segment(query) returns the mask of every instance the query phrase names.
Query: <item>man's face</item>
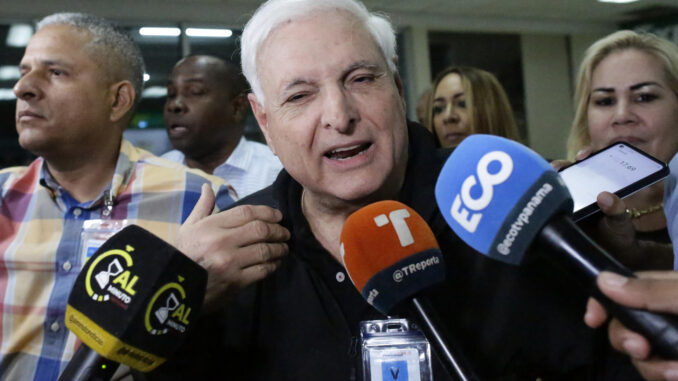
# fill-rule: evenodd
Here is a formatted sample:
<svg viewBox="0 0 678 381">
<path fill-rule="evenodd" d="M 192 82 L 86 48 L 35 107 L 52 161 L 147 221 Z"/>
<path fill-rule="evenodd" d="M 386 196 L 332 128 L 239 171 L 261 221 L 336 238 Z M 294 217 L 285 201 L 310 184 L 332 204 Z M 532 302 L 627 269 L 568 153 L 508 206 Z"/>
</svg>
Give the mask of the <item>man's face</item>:
<svg viewBox="0 0 678 381">
<path fill-rule="evenodd" d="M 104 139 L 119 139 L 120 131 L 111 127 L 109 103 L 113 102 L 102 70 L 84 49 L 91 37 L 88 33 L 67 25 L 50 25 L 38 31 L 30 40 L 20 64 L 21 77 L 14 87 L 14 91 L 17 97 L 16 124 L 20 145 L 33 153 L 44 156 L 83 151 L 97 146 Z"/>
<path fill-rule="evenodd" d="M 315 194 L 343 201 L 357 201 L 384 192 L 390 193 L 397 192 L 402 183 L 407 160 L 407 134 L 404 106 L 399 79 L 390 73 L 382 53 L 368 32 L 346 13 L 341 12 L 322 13 L 283 25 L 274 30 L 261 47 L 257 63 L 259 75 L 265 99 L 265 107 L 261 107 L 252 93 L 249 100 L 270 147 L 279 157 L 287 171 L 309 191 Z"/>
<path fill-rule="evenodd" d="M 238 125 L 235 107 L 235 102 L 219 61 L 206 57 L 189 57 L 178 64 L 173 70 L 168 85 L 168 93 L 163 115 L 169 138 L 174 148 L 179 150 L 189 157 L 198 158 L 208 155 L 223 147 L 229 143 L 240 138 L 241 130 Z"/>
</svg>

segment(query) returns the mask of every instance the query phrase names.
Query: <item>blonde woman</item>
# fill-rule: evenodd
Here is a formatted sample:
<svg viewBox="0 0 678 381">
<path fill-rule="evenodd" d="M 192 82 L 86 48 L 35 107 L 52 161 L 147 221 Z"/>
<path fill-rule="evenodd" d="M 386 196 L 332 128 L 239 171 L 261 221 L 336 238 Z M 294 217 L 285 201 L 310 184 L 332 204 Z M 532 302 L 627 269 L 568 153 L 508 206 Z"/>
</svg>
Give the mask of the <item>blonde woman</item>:
<svg viewBox="0 0 678 381">
<path fill-rule="evenodd" d="M 571 161 L 580 150 L 594 151 L 620 141 L 627 142 L 647 152 L 663 161 L 669 161 L 678 150 L 678 46 L 655 35 L 630 31 L 618 31 L 594 43 L 587 51 L 579 71 L 575 98 L 576 112 L 568 142 L 568 157 Z M 663 212 L 663 183 L 658 183 L 632 195 L 624 200 L 638 239 L 669 243 L 670 241 L 666 227 L 666 218 Z M 664 258 L 671 262 L 671 258 Z"/>
</svg>

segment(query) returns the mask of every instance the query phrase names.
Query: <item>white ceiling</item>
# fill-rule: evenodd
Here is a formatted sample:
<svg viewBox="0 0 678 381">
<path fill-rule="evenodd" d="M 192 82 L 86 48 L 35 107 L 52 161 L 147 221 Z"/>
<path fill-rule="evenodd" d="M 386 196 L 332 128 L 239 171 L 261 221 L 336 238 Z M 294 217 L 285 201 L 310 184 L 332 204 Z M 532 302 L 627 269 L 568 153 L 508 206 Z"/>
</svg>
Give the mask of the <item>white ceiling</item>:
<svg viewBox="0 0 678 381">
<path fill-rule="evenodd" d="M 607 30 L 631 18 L 630 13 L 652 7 L 674 7 L 678 11 L 678 0 L 641 0 L 633 3 L 620 5 L 600 3 L 595 0 L 364 0 L 370 9 L 383 11 L 389 14 L 397 25 L 423 25 L 434 29 L 516 31 L 534 30 L 560 32 L 579 32 Z M 3 0 L 1 19 L 9 20 L 39 18 L 52 12 L 69 10 L 90 12 L 121 21 L 171 23 L 181 22 L 223 25 L 233 27 L 240 27 L 261 2 L 257 0 L 47 0 L 31 2 L 29 7 L 25 0 Z"/>
</svg>

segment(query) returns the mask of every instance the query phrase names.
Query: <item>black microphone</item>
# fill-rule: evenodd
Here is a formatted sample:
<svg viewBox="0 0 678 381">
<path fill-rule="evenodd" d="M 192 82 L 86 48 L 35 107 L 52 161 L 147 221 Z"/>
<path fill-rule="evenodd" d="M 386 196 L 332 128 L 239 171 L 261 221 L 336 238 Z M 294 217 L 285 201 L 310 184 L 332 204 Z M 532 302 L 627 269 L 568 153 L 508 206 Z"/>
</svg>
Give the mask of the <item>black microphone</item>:
<svg viewBox="0 0 678 381">
<path fill-rule="evenodd" d="M 488 257 L 515 265 L 520 264 L 533 241 L 538 241 L 544 255 L 566 269 L 596 299 L 626 326 L 646 337 L 658 355 L 668 359 L 678 359 L 678 320 L 674 316 L 625 307 L 612 301 L 597 288 L 596 278 L 601 271 L 609 271 L 633 278 L 633 273 L 613 258 L 579 229 L 570 217 L 573 209 L 572 199 L 564 183 L 548 162 L 526 147 L 505 138 L 487 135 L 472 135 L 464 140 L 449 157 L 439 176 L 435 191 L 439 209 L 450 226 L 467 244 Z"/>
<path fill-rule="evenodd" d="M 409 302 L 424 332 L 441 358 L 449 373 L 464 381 L 476 379 L 460 353 L 454 352 L 444 336 L 438 328 L 437 317 L 426 301 L 416 295 L 421 291 L 444 280 L 446 271 L 443 257 L 433 233 L 420 215 L 410 207 L 395 201 L 380 201 L 364 207 L 350 215 L 343 227 L 341 237 L 341 254 L 350 279 L 368 303 L 385 315 L 404 302 Z"/>
<path fill-rule="evenodd" d="M 163 240 L 134 224 L 125 228 L 106 241 L 86 263 L 77 278 L 69 297 L 65 318 L 66 325 L 82 342 L 76 353 L 60 376 L 59 380 L 109 380 L 120 363 L 143 372 L 151 371 L 164 362 L 178 348 L 197 318 L 204 298 L 207 276 L 206 270 Z"/>
</svg>

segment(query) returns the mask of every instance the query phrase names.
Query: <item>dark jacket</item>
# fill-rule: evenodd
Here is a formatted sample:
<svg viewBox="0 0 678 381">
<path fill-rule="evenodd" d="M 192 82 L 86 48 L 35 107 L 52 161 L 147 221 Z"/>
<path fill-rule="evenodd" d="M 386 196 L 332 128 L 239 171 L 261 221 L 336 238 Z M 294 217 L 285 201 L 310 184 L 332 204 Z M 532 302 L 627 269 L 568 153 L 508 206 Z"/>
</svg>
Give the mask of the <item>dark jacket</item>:
<svg viewBox="0 0 678 381">
<path fill-rule="evenodd" d="M 583 316 L 587 297 L 561 273 L 536 255 L 525 265 L 516 267 L 491 260 L 465 245 L 448 227 L 437 208 L 434 197 L 434 188 L 438 173 L 449 151 L 436 150 L 431 135 L 419 125 L 410 124 L 409 159 L 405 183 L 398 200 L 414 208 L 431 227 L 445 256 L 447 281 L 425 294 L 441 317 L 443 334 L 454 344 L 454 351 L 463 354 L 473 372 L 482 380 L 549 380 L 640 379 L 625 359 L 611 354 L 604 333 L 597 333 L 584 325 Z M 264 204 L 280 209 L 284 216 L 282 224 L 291 231 L 290 254 L 275 273 L 245 290 L 219 314 L 203 322 L 179 359 L 175 359 L 172 374 L 182 369 L 206 379 L 263 380 L 362 380 L 359 321 L 385 317 L 366 303 L 351 283 L 343 268 L 315 239 L 302 213 L 300 203 L 302 187 L 283 170 L 273 185 L 242 200 L 238 204 Z M 436 359 L 434 366 L 436 380 L 449 379 Z"/>
</svg>

